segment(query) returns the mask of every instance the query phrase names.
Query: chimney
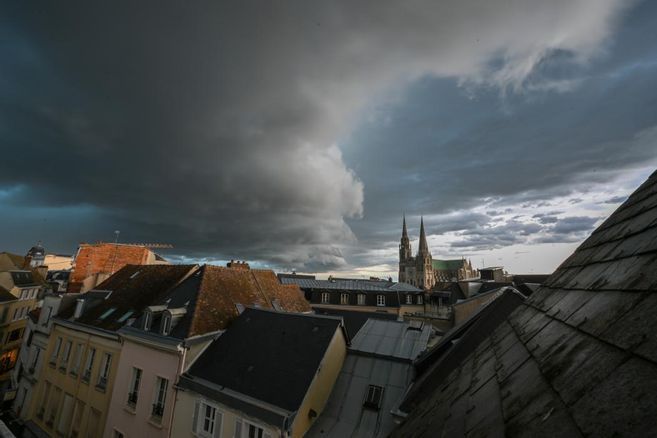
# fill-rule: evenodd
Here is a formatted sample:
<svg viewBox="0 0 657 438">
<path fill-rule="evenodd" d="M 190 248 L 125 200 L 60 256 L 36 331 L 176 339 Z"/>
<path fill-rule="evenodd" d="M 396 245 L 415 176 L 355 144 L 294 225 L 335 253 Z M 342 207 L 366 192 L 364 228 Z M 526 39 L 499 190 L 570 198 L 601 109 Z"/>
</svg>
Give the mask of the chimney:
<svg viewBox="0 0 657 438">
<path fill-rule="evenodd" d="M 76 305 L 73 317 L 74 320 L 77 320 L 81 316 L 84 309 L 84 299 L 77 299 Z"/>
</svg>

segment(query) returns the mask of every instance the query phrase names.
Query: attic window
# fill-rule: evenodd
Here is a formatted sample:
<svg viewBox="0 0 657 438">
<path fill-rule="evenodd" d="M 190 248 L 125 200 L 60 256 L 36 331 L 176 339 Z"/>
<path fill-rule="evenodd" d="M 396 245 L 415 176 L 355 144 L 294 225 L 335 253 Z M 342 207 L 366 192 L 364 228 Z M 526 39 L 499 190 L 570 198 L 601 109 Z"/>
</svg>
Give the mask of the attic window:
<svg viewBox="0 0 657 438">
<path fill-rule="evenodd" d="M 162 334 L 166 336 L 170 333 L 171 329 L 171 316 L 169 313 L 165 313 L 162 319 Z"/>
<path fill-rule="evenodd" d="M 135 272 L 131 275 L 130 276 L 130 277 L 128 278 L 133 279 L 139 275 L 140 271 L 139 270 Z"/>
<path fill-rule="evenodd" d="M 123 323 L 121 322 L 123 322 L 127 320 L 127 319 L 135 312 L 131 310 L 127 312 L 116 321 Z"/>
<path fill-rule="evenodd" d="M 369 385 L 363 405 L 365 407 L 374 409 L 378 410 L 380 407 L 384 389 L 382 386 L 373 385 Z"/>
<path fill-rule="evenodd" d="M 110 308 L 99 317 L 100 320 L 103 320 L 112 314 L 112 313 L 116 311 L 116 308 Z"/>
<path fill-rule="evenodd" d="M 151 326 L 152 320 L 152 313 L 150 310 L 146 310 L 144 314 L 144 329 L 145 331 L 149 331 Z"/>
</svg>

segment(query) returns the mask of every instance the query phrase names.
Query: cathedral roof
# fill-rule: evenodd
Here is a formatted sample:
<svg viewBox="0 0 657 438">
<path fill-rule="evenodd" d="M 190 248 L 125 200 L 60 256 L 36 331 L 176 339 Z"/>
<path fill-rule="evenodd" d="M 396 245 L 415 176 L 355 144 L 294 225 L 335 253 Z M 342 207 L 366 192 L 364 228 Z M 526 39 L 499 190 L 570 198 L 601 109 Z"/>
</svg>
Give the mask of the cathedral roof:
<svg viewBox="0 0 657 438">
<path fill-rule="evenodd" d="M 421 437 L 448 436 L 650 436 L 657 430 L 657 311 L 657 178 L 657 171 L 579 247 L 532 296 L 523 302 L 495 327 L 466 334 L 457 343 L 471 343 L 470 353 L 457 362 L 446 376 L 414 403 L 405 422 L 392 435 Z"/>
<path fill-rule="evenodd" d="M 444 260 L 440 260 L 432 259 L 432 266 L 434 270 L 442 270 L 455 271 L 461 269 L 465 267 L 467 263 L 464 259 Z"/>
</svg>

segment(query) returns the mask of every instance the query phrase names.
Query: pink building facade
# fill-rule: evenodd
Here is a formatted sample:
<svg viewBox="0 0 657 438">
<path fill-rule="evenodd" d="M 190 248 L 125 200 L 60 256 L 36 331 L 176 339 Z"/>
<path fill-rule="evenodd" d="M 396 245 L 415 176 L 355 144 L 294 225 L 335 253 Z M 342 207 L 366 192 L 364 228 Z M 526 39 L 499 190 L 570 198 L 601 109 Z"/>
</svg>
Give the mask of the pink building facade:
<svg viewBox="0 0 657 438">
<path fill-rule="evenodd" d="M 181 341 L 167 337 L 134 329 L 126 328 L 121 333 L 123 344 L 115 383 L 103 437 L 111 438 L 131 436 L 142 437 L 169 437 L 171 432 L 174 405 L 176 399 L 174 386 L 180 375 L 219 333 L 213 333 Z"/>
</svg>

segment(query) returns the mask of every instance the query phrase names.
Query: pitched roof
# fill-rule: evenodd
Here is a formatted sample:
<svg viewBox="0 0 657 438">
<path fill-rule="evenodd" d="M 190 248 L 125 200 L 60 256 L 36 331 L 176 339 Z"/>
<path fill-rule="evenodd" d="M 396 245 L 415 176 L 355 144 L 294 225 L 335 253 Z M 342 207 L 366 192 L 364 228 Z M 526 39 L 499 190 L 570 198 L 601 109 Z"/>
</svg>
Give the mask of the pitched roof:
<svg viewBox="0 0 657 438">
<path fill-rule="evenodd" d="M 25 261 L 24 257 L 14 254 L 6 252 L 0 252 L 0 271 L 22 270 L 25 265 Z"/>
<path fill-rule="evenodd" d="M 432 330 L 430 324 L 424 324 L 416 328 L 407 322 L 375 319 L 368 319 L 364 326 L 352 339 L 349 350 L 358 352 L 365 355 L 387 358 L 411 362 L 426 349 Z"/>
<path fill-rule="evenodd" d="M 339 279 L 319 280 L 312 278 L 303 278 L 298 276 L 292 277 L 281 276 L 280 281 L 284 284 L 296 284 L 302 289 L 346 290 L 364 292 L 387 292 L 391 291 L 406 292 L 422 292 L 422 290 L 409 284 L 401 282 L 391 282 L 383 280 L 345 279 Z"/>
<path fill-rule="evenodd" d="M 323 412 L 307 433 L 306 437 L 385 437 L 394 427 L 394 421 L 390 413 L 404 393 L 413 374 L 411 359 L 415 358 L 418 352 L 426 348 L 431 329 L 429 325 L 425 325 L 419 330 L 414 330 L 408 322 L 374 320 L 370 319 L 351 345 L 343 366 Z M 363 408 L 363 402 L 370 385 L 383 387 L 383 392 L 380 409 Z"/>
<path fill-rule="evenodd" d="M 254 306 L 291 312 L 310 312 L 311 308 L 297 285 L 282 285 L 272 270 L 242 269 L 205 265 L 186 280 L 150 304 L 163 306 L 163 309 L 185 309 L 185 314 L 177 322 L 170 335 L 180 339 L 225 329 L 239 314 L 238 303 L 244 307 Z M 157 330 L 155 323 L 152 330 Z M 139 321 L 134 325 L 140 327 Z"/>
<path fill-rule="evenodd" d="M 493 331 L 479 340 L 472 338 L 471 354 L 456 363 L 451 372 L 418 403 L 394 435 L 402 436 L 650 436 L 657 428 L 657 316 L 657 198 L 657 171 L 572 254 L 538 290 Z"/>
<path fill-rule="evenodd" d="M 6 289 L 4 287 L 0 286 L 0 302 L 4 302 L 18 300 L 16 299 L 19 299 Z"/>
<path fill-rule="evenodd" d="M 463 259 L 444 260 L 432 259 L 432 265 L 433 269 L 438 270 L 444 270 L 455 271 L 463 268 L 467 262 Z"/>
<path fill-rule="evenodd" d="M 331 341 L 341 326 L 341 319 L 332 317 L 278 312 L 259 309 L 247 308 L 231 325 L 229 329 L 205 350 L 180 381 L 180 386 L 199 390 L 199 382 L 206 381 L 294 413 L 301 404 Z"/>
<path fill-rule="evenodd" d="M 354 311 L 334 308 L 312 307 L 313 311 L 317 314 L 326 315 L 337 316 L 342 318 L 349 337 L 354 338 L 369 319 L 392 320 L 398 320 L 398 314 L 383 312 L 376 312 Z"/>
<path fill-rule="evenodd" d="M 126 265 L 91 291 L 83 295 L 85 302 L 84 310 L 77 322 L 108 330 L 116 330 L 137 318 L 147 307 L 155 302 L 169 290 L 181 281 L 195 269 L 197 265 Z M 73 316 L 74 306 L 60 313 L 61 318 L 69 318 Z"/>
</svg>

